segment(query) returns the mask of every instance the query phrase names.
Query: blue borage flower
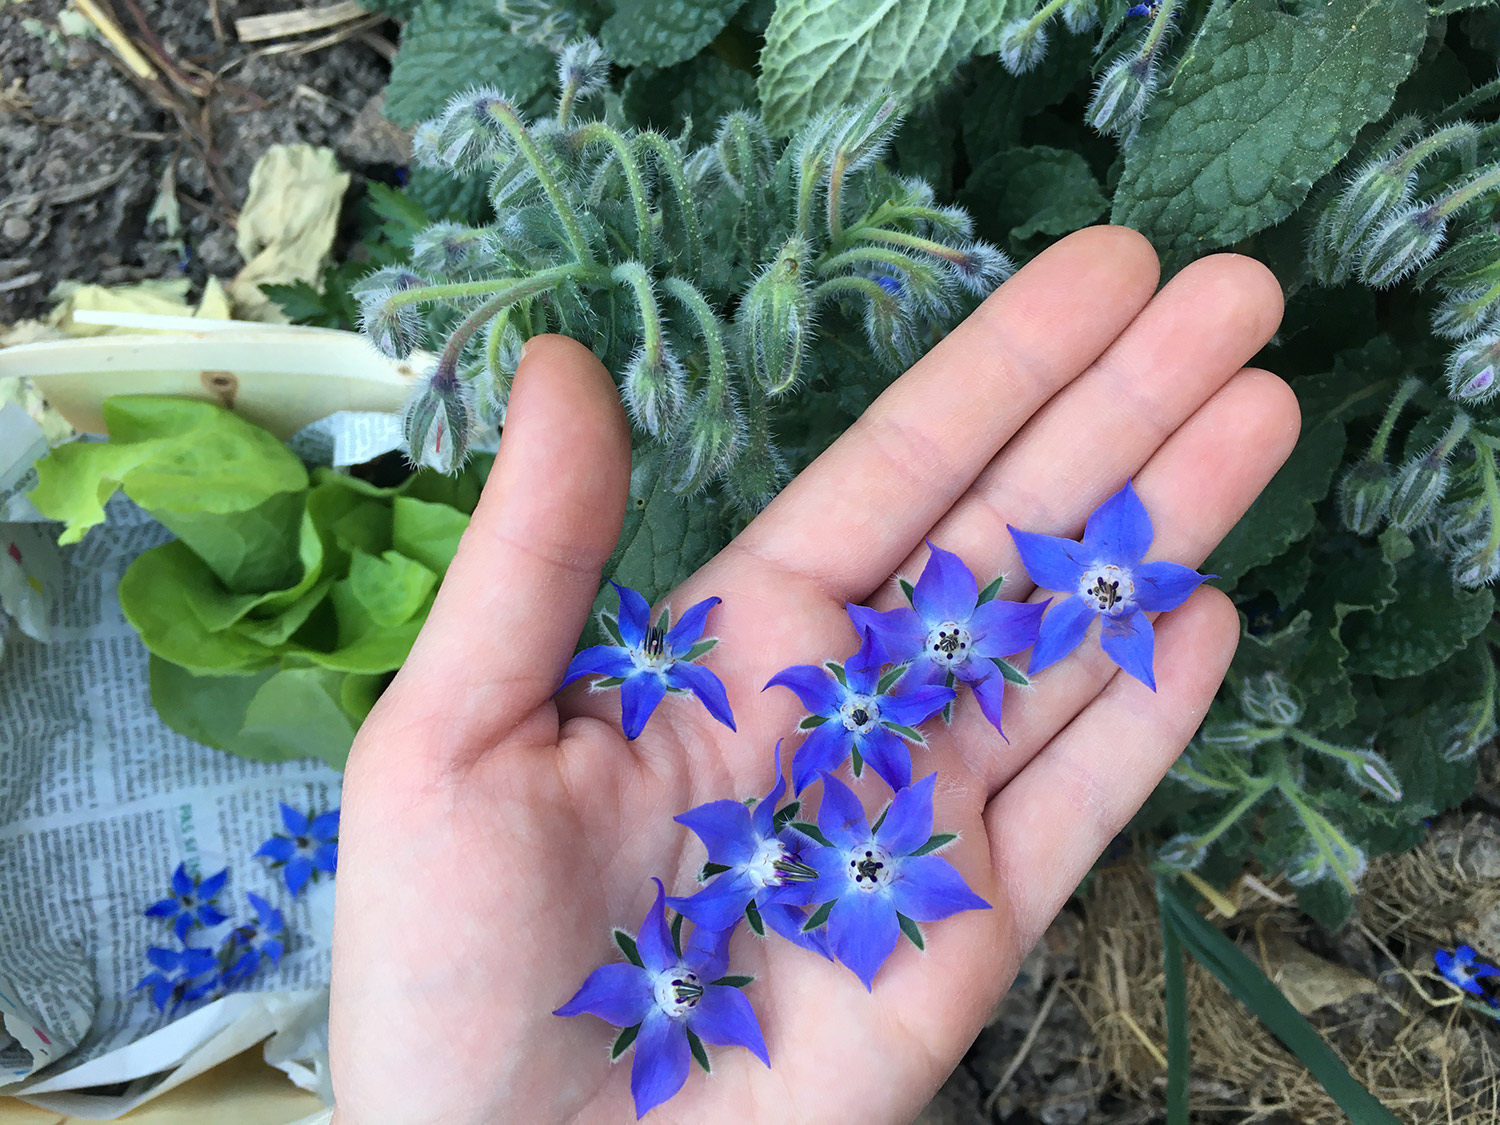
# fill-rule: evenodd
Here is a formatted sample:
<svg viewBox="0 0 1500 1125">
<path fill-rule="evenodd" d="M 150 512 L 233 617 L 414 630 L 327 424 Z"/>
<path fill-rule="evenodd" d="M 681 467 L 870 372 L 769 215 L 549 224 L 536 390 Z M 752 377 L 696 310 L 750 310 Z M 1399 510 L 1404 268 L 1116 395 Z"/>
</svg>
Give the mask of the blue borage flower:
<svg viewBox="0 0 1500 1125">
<path fill-rule="evenodd" d="M 863 658 L 875 663 L 910 664 L 908 690 L 921 685 L 966 683 L 973 691 L 986 717 L 1003 736 L 1002 719 L 1003 689 L 1007 680 L 1025 685 L 1027 677 L 1002 658 L 1021 652 L 1035 644 L 1048 602 L 1028 603 L 996 600 L 1001 580 L 997 579 L 980 592 L 975 577 L 956 555 L 928 543 L 931 554 L 915 586 L 901 583 L 911 606 L 883 612 L 848 603 L 847 611 L 861 639 Z"/>
<path fill-rule="evenodd" d="M 741 801 L 723 799 L 703 804 L 673 818 L 696 833 L 707 847 L 708 859 L 699 878 L 712 880 L 690 897 L 668 897 L 667 903 L 704 930 L 729 930 L 744 916 L 753 931 L 763 935 L 765 924 L 780 936 L 828 957 L 827 943 L 822 933 L 802 930 L 809 913 L 804 909 L 819 873 L 804 862 L 802 853 L 813 844 L 807 837 L 786 827 L 800 809 L 799 801 L 776 808 L 786 789 L 778 743 L 775 754 L 775 782 L 769 793 L 751 808 Z"/>
<path fill-rule="evenodd" d="M 596 690 L 617 687 L 622 691 L 622 725 L 627 739 L 637 739 L 653 711 L 668 691 L 694 694 L 717 720 L 735 731 L 736 727 L 723 684 L 712 671 L 693 663 L 718 643 L 715 638 L 702 638 L 708 612 L 722 600 L 715 596 L 693 605 L 672 628 L 668 611 L 664 610 L 656 626 L 650 624 L 650 606 L 640 593 L 611 581 L 620 599 L 619 615 L 600 614 L 601 623 L 616 643 L 589 647 L 572 658 L 559 691 L 584 675 L 604 677 L 592 685 Z"/>
<path fill-rule="evenodd" d="M 149 917 L 168 919 L 174 934 L 181 941 L 185 941 L 190 930 L 196 927 L 210 928 L 227 920 L 227 916 L 218 910 L 213 900 L 222 890 L 230 874 L 227 868 L 205 879 L 188 873 L 184 864 L 179 864 L 171 877 L 171 894 L 148 907 L 144 913 Z"/>
<path fill-rule="evenodd" d="M 220 983 L 216 958 L 210 949 L 186 946 L 181 949 L 149 947 L 145 955 L 156 971 L 148 974 L 136 986 L 136 990 L 149 989 L 152 1003 L 160 1011 L 174 1011 L 181 1005 L 191 1003 L 213 991 Z"/>
<path fill-rule="evenodd" d="M 1483 997 L 1491 1007 L 1500 1007 L 1500 998 L 1488 994 L 1483 986 L 1478 983 L 1481 979 L 1500 977 L 1500 969 L 1492 965 L 1477 961 L 1477 952 L 1469 945 L 1459 945 L 1453 953 L 1443 949 L 1436 950 L 1433 955 L 1436 966 L 1443 977 L 1466 993 Z"/>
<path fill-rule="evenodd" d="M 926 744 L 916 725 L 936 714 L 956 698 L 953 689 L 944 685 L 920 683 L 897 695 L 906 677 L 906 666 L 899 666 L 881 675 L 879 665 L 868 660 L 863 651 L 845 666 L 829 660 L 822 668 L 806 664 L 789 667 L 772 677 L 765 690 L 778 685 L 793 690 L 810 713 L 800 728 L 811 731 L 796 751 L 793 762 L 793 789 L 798 794 L 823 771 L 834 771 L 852 756 L 855 775 L 859 776 L 865 762 L 895 791 L 910 785 L 912 764 L 910 752 L 903 740 Z"/>
<path fill-rule="evenodd" d="M 302 812 L 280 802 L 280 812 L 286 832 L 274 834 L 253 854 L 257 857 L 270 859 L 272 869 L 280 868 L 288 891 L 294 896 L 299 895 L 308 882 L 323 873 L 335 875 L 337 865 L 337 846 L 340 809 L 334 809 L 318 815 Z"/>
<path fill-rule="evenodd" d="M 896 793 L 872 828 L 856 795 L 832 775 L 823 773 L 823 792 L 815 826 L 798 824 L 798 828 L 819 839 L 820 846 L 807 851 L 807 862 L 820 873 L 810 898 L 821 905 L 807 924 L 810 928 L 826 922 L 833 953 L 871 990 L 874 976 L 893 951 L 902 932 L 921 950 L 926 942 L 917 923 L 935 921 L 963 911 L 990 908 L 988 903 L 974 894 L 954 867 L 934 852 L 957 838 L 950 834 L 932 834 L 934 773 Z"/>
<path fill-rule="evenodd" d="M 283 939 L 284 923 L 282 913 L 261 896 L 251 892 L 245 895 L 256 915 L 256 921 L 235 926 L 220 948 L 219 961 L 222 966 L 222 981 L 227 988 L 234 988 L 244 983 L 267 961 L 274 965 L 278 964 L 284 952 Z"/>
<path fill-rule="evenodd" d="M 589 1013 L 623 1029 L 610 1052 L 614 1060 L 634 1045 L 631 1087 L 638 1118 L 676 1094 L 686 1080 L 692 1055 L 707 1072 L 710 1063 L 702 1043 L 744 1046 L 769 1067 L 768 1051 L 752 1008 L 740 990 L 753 978 L 726 976 L 728 943 L 732 930 L 711 931 L 696 926 L 687 947 L 682 947 L 680 919 L 670 931 L 666 921 L 664 887 L 655 879 L 657 893 L 634 939 L 620 930 L 613 935 L 629 962 L 606 964 L 593 971 L 573 997 L 553 1013 L 564 1017 Z"/>
<path fill-rule="evenodd" d="M 1101 622 L 1101 645 L 1105 653 L 1123 670 L 1154 690 L 1154 631 L 1146 613 L 1174 610 L 1208 577 L 1176 562 L 1141 562 L 1153 538 L 1152 522 L 1130 481 L 1101 504 L 1088 518 L 1081 542 L 1009 528 L 1027 572 L 1038 587 L 1073 595 L 1060 600 L 1043 619 L 1028 671 L 1033 675 L 1069 655 L 1082 641 L 1096 616 Z"/>
</svg>

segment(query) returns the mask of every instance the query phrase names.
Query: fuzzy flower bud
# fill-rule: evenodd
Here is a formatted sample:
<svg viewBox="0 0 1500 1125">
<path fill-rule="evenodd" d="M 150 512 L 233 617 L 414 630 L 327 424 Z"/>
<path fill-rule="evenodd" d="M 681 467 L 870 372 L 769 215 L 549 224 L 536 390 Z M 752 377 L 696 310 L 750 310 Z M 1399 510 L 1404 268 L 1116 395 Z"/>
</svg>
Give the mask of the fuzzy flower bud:
<svg viewBox="0 0 1500 1125">
<path fill-rule="evenodd" d="M 1399 802 L 1402 798 L 1402 788 L 1399 779 L 1390 765 L 1382 756 L 1371 750 L 1364 750 L 1347 760 L 1347 769 L 1350 777 L 1358 784 L 1393 802 Z"/>
<path fill-rule="evenodd" d="M 1355 173 L 1330 210 L 1330 222 L 1324 234 L 1329 246 L 1339 255 L 1349 255 L 1380 221 L 1396 210 L 1410 204 L 1415 181 L 1415 173 L 1401 151 L 1366 163 Z"/>
<path fill-rule="evenodd" d="M 456 170 L 471 169 L 492 158 L 508 156 L 512 150 L 511 138 L 492 112 L 495 107 L 510 104 L 497 89 L 485 87 L 470 90 L 454 96 L 438 120 L 435 153 L 439 165 Z"/>
<path fill-rule="evenodd" d="M 1446 372 L 1450 398 L 1465 405 L 1488 402 L 1500 388 L 1497 384 L 1497 365 L 1500 361 L 1500 331 L 1492 330 L 1465 343 L 1449 355 Z"/>
<path fill-rule="evenodd" d="M 1436 204 L 1412 204 L 1401 208 L 1380 224 L 1366 245 L 1359 267 L 1360 281 L 1373 288 L 1385 288 L 1393 285 L 1415 272 L 1436 254 L 1441 247 L 1447 231 L 1447 216 Z"/>
<path fill-rule="evenodd" d="M 1209 849 L 1202 845 L 1198 837 L 1190 833 L 1184 833 L 1173 837 L 1163 843 L 1157 852 L 1156 860 L 1170 869 L 1181 871 L 1192 870 L 1200 866 Z"/>
<path fill-rule="evenodd" d="M 1451 571 L 1456 584 L 1468 589 L 1477 589 L 1492 583 L 1500 576 L 1500 546 L 1489 533 L 1459 541 L 1456 545 L 1451 558 Z"/>
<path fill-rule="evenodd" d="M 1265 672 L 1245 679 L 1241 685 L 1238 696 L 1240 706 L 1245 715 L 1254 720 L 1284 727 L 1295 725 L 1302 716 L 1302 708 L 1295 698 L 1291 687 L 1282 676 L 1274 672 Z"/>
<path fill-rule="evenodd" d="M 831 176 L 849 175 L 876 162 L 886 150 L 900 127 L 901 117 L 896 100 L 889 98 L 868 100 L 862 107 L 844 113 L 835 146 L 834 166 L 830 171 Z"/>
<path fill-rule="evenodd" d="M 1433 310 L 1432 330 L 1435 335 L 1448 339 L 1465 340 L 1483 331 L 1496 321 L 1496 313 L 1500 306 L 1500 283 L 1449 291 Z"/>
<path fill-rule="evenodd" d="M 1288 880 L 1293 886 L 1300 887 L 1308 886 L 1321 880 L 1328 872 L 1327 857 L 1315 846 L 1313 846 L 1288 863 L 1285 873 Z"/>
<path fill-rule="evenodd" d="M 1045 21 L 1038 22 L 1034 17 L 1013 19 L 1000 30 L 997 43 L 999 59 L 1006 70 L 1015 75 L 1020 75 L 1034 68 L 1045 55 L 1048 35 Z"/>
<path fill-rule="evenodd" d="M 775 261 L 764 267 L 748 289 L 742 301 L 741 313 L 753 375 L 770 395 L 782 394 L 796 385 L 804 366 L 812 329 L 811 289 L 807 279 L 807 263 L 811 251 L 805 240 L 794 237 L 783 246 Z"/>
<path fill-rule="evenodd" d="M 1407 461 L 1399 470 L 1389 509 L 1389 519 L 1393 526 L 1408 531 L 1425 521 L 1434 510 L 1446 491 L 1449 483 L 1448 459 L 1457 443 L 1468 430 L 1469 417 L 1461 413 L 1454 420 L 1444 438 L 1430 450 Z"/>
<path fill-rule="evenodd" d="M 725 394 L 714 396 L 705 391 L 692 403 L 677 434 L 674 457 L 679 474 L 673 488 L 680 493 L 699 492 L 722 475 L 733 461 L 745 438 L 745 421 L 729 390 L 725 388 Z"/>
<path fill-rule="evenodd" d="M 985 297 L 1014 272 L 1014 265 L 1007 255 L 994 245 L 981 240 L 974 240 L 956 248 L 956 253 L 945 257 L 952 275 L 963 288 L 976 296 Z"/>
<path fill-rule="evenodd" d="M 1394 489 L 1394 475 L 1385 461 L 1367 457 L 1351 465 L 1340 481 L 1337 494 L 1340 516 L 1344 526 L 1357 534 L 1368 535 L 1373 533 L 1388 509 Z"/>
<path fill-rule="evenodd" d="M 432 468 L 447 473 L 456 473 L 465 461 L 476 422 L 476 413 L 471 387 L 459 379 L 455 371 L 439 367 L 420 390 L 407 403 L 402 420 L 404 448 L 413 465 Z"/>
<path fill-rule="evenodd" d="M 681 364 L 664 344 L 657 348 L 645 347 L 639 348 L 628 363 L 622 382 L 622 395 L 629 415 L 638 426 L 653 436 L 663 436 L 682 407 L 686 385 L 686 376 Z"/>
<path fill-rule="evenodd" d="M 566 44 L 558 54 L 557 61 L 558 85 L 572 103 L 585 100 L 603 91 L 609 82 L 611 60 L 598 40 L 591 36 Z"/>
<path fill-rule="evenodd" d="M 465 227 L 452 222 L 441 222 L 425 228 L 412 238 L 412 263 L 417 269 L 434 276 L 448 278 L 466 275 L 484 261 L 490 234 L 488 230 Z"/>
<path fill-rule="evenodd" d="M 1496 733 L 1494 686 L 1492 681 L 1487 688 L 1485 696 L 1471 703 L 1464 709 L 1463 717 L 1449 731 L 1449 742 L 1442 753 L 1443 761 L 1457 761 L 1473 757 L 1481 746 L 1493 739 Z"/>
<path fill-rule="evenodd" d="M 550 0 L 497 0 L 496 7 L 497 14 L 515 37 L 536 46 L 544 46 L 556 52 L 575 33 L 577 17 L 571 6 Z"/>
<path fill-rule="evenodd" d="M 422 322 L 415 303 L 395 305 L 389 298 L 400 292 L 423 287 L 427 282 L 410 271 L 392 266 L 371 273 L 351 288 L 351 294 L 359 304 L 359 329 L 383 355 L 397 359 L 404 359 L 422 343 Z"/>
<path fill-rule="evenodd" d="M 720 176 L 737 196 L 744 197 L 747 185 L 759 184 L 770 164 L 771 143 L 760 117 L 738 109 L 724 118 L 718 129 L 713 146 L 715 165 Z"/>
<path fill-rule="evenodd" d="M 1102 135 L 1126 136 L 1133 132 L 1144 116 L 1158 83 L 1155 52 L 1122 57 L 1114 62 L 1099 81 L 1084 115 L 1085 122 Z"/>
<path fill-rule="evenodd" d="M 1066 0 L 1061 13 L 1064 22 L 1069 31 L 1075 34 L 1081 34 L 1092 30 L 1098 23 L 1097 0 Z"/>
</svg>

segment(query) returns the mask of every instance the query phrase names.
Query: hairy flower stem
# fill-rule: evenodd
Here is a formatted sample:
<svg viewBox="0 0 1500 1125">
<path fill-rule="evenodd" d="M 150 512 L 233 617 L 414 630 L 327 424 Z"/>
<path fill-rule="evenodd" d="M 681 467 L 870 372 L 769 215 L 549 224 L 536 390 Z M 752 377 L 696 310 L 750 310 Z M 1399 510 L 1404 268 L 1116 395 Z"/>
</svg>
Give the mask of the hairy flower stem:
<svg viewBox="0 0 1500 1125">
<path fill-rule="evenodd" d="M 1286 728 L 1285 735 L 1293 741 L 1306 748 L 1350 764 L 1358 764 L 1360 756 L 1357 752 L 1328 742 L 1306 733 L 1296 728 Z"/>
<path fill-rule="evenodd" d="M 1409 401 L 1424 385 L 1422 381 L 1415 377 L 1409 377 L 1400 384 L 1386 410 L 1367 455 L 1368 459 L 1376 461 L 1383 461 L 1391 435 L 1400 415 Z"/>
<path fill-rule="evenodd" d="M 1481 476 L 1483 490 L 1490 513 L 1489 525 L 1490 530 L 1480 554 L 1483 558 L 1489 558 L 1500 552 L 1500 475 L 1497 470 L 1493 440 L 1481 440 L 1478 434 L 1470 434 L 1469 439 Z"/>
<path fill-rule="evenodd" d="M 683 227 L 683 241 L 687 249 L 686 269 L 689 276 L 697 277 L 701 269 L 702 236 L 696 202 L 689 188 L 683 162 L 668 140 L 658 132 L 647 130 L 637 134 L 634 142 L 653 157 L 659 169 L 665 172 Z"/>
<path fill-rule="evenodd" d="M 527 278 L 513 279 L 510 287 L 473 311 L 452 331 L 439 358 L 436 378 L 447 372 L 456 372 L 459 357 L 464 347 L 477 331 L 500 313 L 516 303 L 553 288 L 560 281 L 568 277 L 577 277 L 581 272 L 578 266 L 574 265 L 539 272 Z"/>
<path fill-rule="evenodd" d="M 651 214 L 645 181 L 630 145 L 618 131 L 603 122 L 590 122 L 575 129 L 571 137 L 580 149 L 593 144 L 603 144 L 612 149 L 625 177 L 634 207 L 637 232 L 636 256 L 644 264 L 652 261 Z"/>
<path fill-rule="evenodd" d="M 1138 57 L 1153 57 L 1162 44 L 1172 26 L 1176 10 L 1183 4 L 1184 0 L 1163 0 L 1142 42 Z"/>
<path fill-rule="evenodd" d="M 660 312 L 653 289 L 651 277 L 645 266 L 638 262 L 627 262 L 615 267 L 611 275 L 616 282 L 627 285 L 633 290 L 641 316 L 643 347 L 648 363 L 653 367 L 659 366 L 662 361 L 664 342 Z"/>
<path fill-rule="evenodd" d="M 1217 822 L 1202 834 L 1194 838 L 1193 843 L 1196 848 L 1205 849 L 1231 827 L 1265 795 L 1276 784 L 1271 777 L 1248 778 L 1241 799 L 1231 806 Z M 1239 788 L 1229 786 L 1224 788 Z"/>
<path fill-rule="evenodd" d="M 560 220 L 578 263 L 592 263 L 592 255 L 583 234 L 577 215 L 548 163 L 515 107 L 506 101 L 498 99 L 487 103 L 486 110 L 511 136 L 518 149 L 531 167 Z"/>
<path fill-rule="evenodd" d="M 1056 14 L 1067 5 L 1068 0 L 1048 0 L 1031 18 L 1020 33 L 1020 37 L 1028 38 L 1049 21 Z"/>
<path fill-rule="evenodd" d="M 1288 763 L 1283 755 L 1273 765 L 1273 776 L 1276 788 L 1297 814 L 1316 846 L 1349 894 L 1355 893 L 1357 887 L 1349 873 L 1350 866 L 1358 866 L 1358 852 L 1333 826 L 1326 818 L 1309 804 L 1305 794 L 1292 777 Z"/>
<path fill-rule="evenodd" d="M 906 232 L 876 229 L 866 229 L 859 234 L 861 238 L 903 247 L 921 252 L 962 266 L 971 257 L 966 251 Z"/>
<path fill-rule="evenodd" d="M 1470 177 L 1467 182 L 1455 187 L 1424 209 L 1432 221 L 1443 220 L 1469 204 L 1500 187 L 1500 163 Z"/>
<path fill-rule="evenodd" d="M 708 302 L 694 286 L 680 278 L 670 277 L 663 282 L 663 287 L 668 294 L 684 306 L 697 322 L 699 334 L 704 343 L 708 361 L 708 396 L 719 401 L 728 393 L 729 381 L 728 363 L 721 325 Z"/>
</svg>

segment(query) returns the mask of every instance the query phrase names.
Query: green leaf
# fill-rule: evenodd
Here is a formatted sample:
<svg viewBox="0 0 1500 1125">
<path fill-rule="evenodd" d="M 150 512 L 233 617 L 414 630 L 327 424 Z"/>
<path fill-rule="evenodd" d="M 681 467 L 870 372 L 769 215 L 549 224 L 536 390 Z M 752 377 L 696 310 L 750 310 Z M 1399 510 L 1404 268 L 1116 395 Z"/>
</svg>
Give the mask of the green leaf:
<svg viewBox="0 0 1500 1125">
<path fill-rule="evenodd" d="M 1167 1077 L 1166 1104 L 1168 1125 L 1190 1125 L 1189 1105 L 1190 1055 L 1189 1020 L 1184 953 L 1178 932 L 1164 909 L 1160 911 L 1160 925 L 1163 945 L 1164 994 L 1166 1013 L 1167 1037 Z"/>
<path fill-rule="evenodd" d="M 917 922 L 905 915 L 898 912 L 897 917 L 901 932 L 919 951 L 925 951 L 925 941 L 921 930 Z"/>
<path fill-rule="evenodd" d="M 1062 235 L 1089 225 L 1107 211 L 1110 205 L 1084 157 L 1075 151 L 1044 146 L 1012 147 L 990 157 L 973 170 L 959 198 L 971 211 L 987 213 L 992 228 L 1008 228 L 1012 239 L 1021 240 L 1038 234 Z"/>
<path fill-rule="evenodd" d="M 746 1 L 742 0 L 620 0 L 614 12 L 601 26 L 599 34 L 603 45 L 615 63 L 629 68 L 644 65 L 669 66 L 692 58 L 713 40 Z"/>
<path fill-rule="evenodd" d="M 802 932 L 810 932 L 825 924 L 835 903 L 833 900 L 822 904 L 809 916 L 802 926 Z"/>
<path fill-rule="evenodd" d="M 872 824 L 871 829 L 872 835 L 877 834 L 880 828 L 883 824 L 890 809 L 889 802 L 882 810 L 876 821 Z"/>
<path fill-rule="evenodd" d="M 836 661 L 826 661 L 824 666 L 835 678 L 840 684 L 847 687 L 847 679 L 844 666 Z"/>
<path fill-rule="evenodd" d="M 613 929 L 612 936 L 614 941 L 629 963 L 638 967 L 644 967 L 639 953 L 637 944 L 632 935 L 621 929 Z"/>
<path fill-rule="evenodd" d="M 914 595 L 914 584 L 905 578 L 898 576 L 897 581 L 899 586 L 909 603 L 913 601 Z"/>
<path fill-rule="evenodd" d="M 705 1073 L 711 1073 L 710 1063 L 704 1046 L 701 1040 L 690 1027 L 685 1027 L 686 1034 L 693 1057 Z"/>
<path fill-rule="evenodd" d="M 1182 58 L 1167 88 L 1157 95 L 1137 133 L 1124 147 L 1124 169 L 1115 195 L 1113 221 L 1137 228 L 1178 263 L 1202 251 L 1230 244 L 1283 219 L 1304 201 L 1313 185 L 1347 154 L 1360 128 L 1384 116 L 1426 39 L 1427 5 L 1420 0 L 1331 0 L 1297 5 L 1294 15 L 1274 0 L 1237 0 L 1214 5 Z"/>
<path fill-rule="evenodd" d="M 751 976 L 741 975 L 727 975 L 710 982 L 713 985 L 739 988 L 743 988 L 754 982 L 755 978 Z"/>
<path fill-rule="evenodd" d="M 1351 1075 L 1325 1041 L 1272 982 L 1235 944 L 1199 915 L 1179 887 L 1163 878 L 1157 881 L 1156 892 L 1164 930 L 1170 928 L 1186 950 L 1225 985 L 1305 1066 L 1355 1125 L 1398 1125 L 1398 1119 Z"/>
<path fill-rule="evenodd" d="M 421 564 L 392 549 L 377 557 L 362 551 L 352 553 L 347 589 L 366 611 L 374 625 L 388 627 L 399 626 L 409 621 L 427 601 L 438 582 L 438 576 Z"/>
<path fill-rule="evenodd" d="M 758 936 L 765 936 L 763 920 L 753 900 L 747 903 L 745 910 L 745 916 L 750 929 Z"/>
<path fill-rule="evenodd" d="M 908 665 L 898 665 L 885 672 L 878 680 L 876 692 L 880 695 L 888 694 L 902 678 L 908 669 Z"/>
<path fill-rule="evenodd" d="M 622 647 L 626 647 L 616 616 L 608 613 L 600 613 L 599 618 L 601 626 L 614 644 Z"/>
<path fill-rule="evenodd" d="M 861 779 L 864 766 L 864 760 L 858 749 L 851 748 L 850 757 L 851 770 L 855 779 Z"/>
<path fill-rule="evenodd" d="M 719 638 L 706 638 L 693 645 L 681 659 L 688 662 L 696 661 L 709 652 L 719 643 Z"/>
<path fill-rule="evenodd" d="M 859 102 L 888 93 L 908 105 L 928 98 L 974 50 L 1015 11 L 1025 6 L 1025 0 L 977 4 L 964 0 L 925 0 L 919 3 L 890 0 L 850 3 L 846 0 L 779 0 L 767 29 L 760 61 L 759 93 L 768 128 L 780 135 L 788 135 L 823 107 Z"/>
<path fill-rule="evenodd" d="M 549 50 L 513 35 L 497 12 L 495 4 L 484 0 L 444 0 L 440 3 L 424 3 L 404 28 L 386 92 L 385 115 L 407 127 L 440 114 L 453 94 L 470 86 L 495 85 L 523 105 L 545 87 L 552 78 L 554 62 Z"/>
<path fill-rule="evenodd" d="M 1000 658 L 991 658 L 1005 681 L 1018 686 L 1029 686 L 1031 682 L 1028 676 L 1013 665 Z"/>
<path fill-rule="evenodd" d="M 1389 678 L 1412 676 L 1431 670 L 1459 650 L 1482 631 L 1494 613 L 1494 593 L 1488 589 L 1466 590 L 1454 586 L 1446 566 L 1438 555 L 1424 551 L 1410 557 L 1396 568 L 1396 599 L 1377 613 L 1363 614 L 1348 624 L 1342 638 L 1351 651 L 1347 666 L 1353 672 Z"/>
<path fill-rule="evenodd" d="M 227 627 L 246 613 L 260 600 L 256 595 L 235 595 L 228 593 L 204 563 L 181 542 L 172 541 L 141 553 L 126 570 L 117 588 L 122 611 L 150 652 L 197 675 L 255 672 L 276 662 L 276 650 Z M 205 618 L 223 623 L 217 631 L 205 624 Z"/>
<path fill-rule="evenodd" d="M 617 1060 L 633 1043 L 637 1037 L 641 1028 L 642 1024 L 635 1024 L 620 1031 L 612 1046 L 610 1055 L 611 1061 Z"/>
<path fill-rule="evenodd" d="M 798 724 L 798 730 L 810 730 L 822 725 L 826 722 L 831 721 L 828 717 L 817 715 L 807 715 Z"/>
<path fill-rule="evenodd" d="M 930 836 L 926 842 L 910 854 L 914 856 L 926 855 L 936 851 L 946 846 L 958 838 L 956 833 L 938 833 Z"/>
<path fill-rule="evenodd" d="M 978 604 L 983 604 L 996 598 L 999 594 L 1003 584 L 1004 575 L 998 576 L 980 591 L 978 597 Z"/>
<path fill-rule="evenodd" d="M 925 744 L 925 738 L 920 730 L 901 724 L 886 721 L 882 725 L 907 740 L 921 744 Z"/>
<path fill-rule="evenodd" d="M 813 840 L 817 843 L 824 846 L 831 846 L 831 842 L 822 834 L 817 825 L 809 822 L 795 820 L 790 823 L 792 828 Z"/>
<path fill-rule="evenodd" d="M 444 576 L 455 555 L 461 538 L 469 523 L 468 514 L 446 504 L 432 503 L 407 496 L 396 496 L 391 504 L 391 545 L 394 550 L 421 564 L 440 578 Z"/>
</svg>

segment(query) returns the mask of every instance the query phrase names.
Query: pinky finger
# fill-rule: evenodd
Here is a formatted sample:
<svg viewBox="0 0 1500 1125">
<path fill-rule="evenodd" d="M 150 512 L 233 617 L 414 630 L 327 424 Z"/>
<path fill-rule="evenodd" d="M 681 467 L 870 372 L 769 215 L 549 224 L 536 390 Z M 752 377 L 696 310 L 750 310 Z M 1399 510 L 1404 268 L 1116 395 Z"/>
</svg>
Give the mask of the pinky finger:
<svg viewBox="0 0 1500 1125">
<path fill-rule="evenodd" d="M 1030 948 L 1108 844 L 1138 810 L 1193 736 L 1220 684 L 1236 648 L 1240 625 L 1233 605 L 1221 591 L 1203 587 L 1179 609 L 1156 620 L 1158 692 L 1121 673 L 1004 788 L 989 802 L 984 814 L 995 870 L 1010 896 L 1021 949 Z"/>
</svg>

